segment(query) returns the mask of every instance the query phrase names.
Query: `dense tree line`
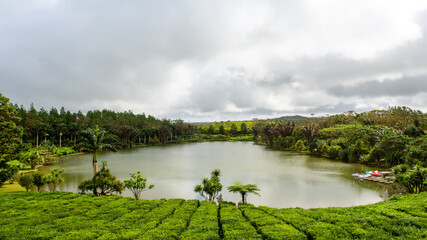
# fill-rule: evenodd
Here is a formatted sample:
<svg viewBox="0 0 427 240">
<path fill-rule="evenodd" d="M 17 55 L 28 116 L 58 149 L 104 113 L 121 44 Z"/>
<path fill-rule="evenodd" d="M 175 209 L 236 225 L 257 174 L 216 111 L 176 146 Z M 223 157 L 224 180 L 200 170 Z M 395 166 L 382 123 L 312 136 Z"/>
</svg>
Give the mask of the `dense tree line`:
<svg viewBox="0 0 427 240">
<path fill-rule="evenodd" d="M 404 107 L 392 107 L 387 110 L 376 110 L 358 114 L 351 111 L 341 114 L 320 118 L 314 118 L 298 121 L 284 121 L 270 122 L 260 121 L 251 126 L 255 141 L 276 149 L 284 149 L 320 155 L 332 159 L 347 162 L 354 162 L 384 166 L 393 166 L 402 164 L 427 166 L 427 137 L 426 133 L 427 125 L 427 114 Z"/>
<path fill-rule="evenodd" d="M 54 106 L 48 111 L 43 108 L 37 111 L 31 103 L 30 109 L 26 109 L 22 106 L 19 107 L 15 105 L 20 119 L 18 125 L 22 127 L 23 132 L 21 141 L 27 143 L 37 146 L 44 142 L 48 142 L 57 146 L 76 146 L 82 138 L 82 131 L 88 128 L 93 128 L 97 125 L 102 129 L 106 131 L 109 138 L 115 140 L 111 143 L 120 148 L 131 148 L 135 144 L 155 144 L 160 143 L 164 144 L 170 141 L 178 141 L 181 139 L 191 138 L 196 131 L 196 127 L 181 120 L 158 119 L 152 116 L 143 114 L 135 114 L 131 111 L 117 112 L 105 109 L 101 111 L 97 110 L 89 111 L 85 114 L 80 111 L 76 113 L 69 112 L 63 107 L 58 111 Z"/>
<path fill-rule="evenodd" d="M 233 136 L 242 135 L 246 135 L 251 134 L 252 125 L 256 122 L 254 121 L 228 121 L 224 122 L 218 122 L 206 124 L 203 124 L 198 127 L 199 132 L 205 134 L 216 135 L 214 134 L 225 135 L 229 135 Z"/>
</svg>

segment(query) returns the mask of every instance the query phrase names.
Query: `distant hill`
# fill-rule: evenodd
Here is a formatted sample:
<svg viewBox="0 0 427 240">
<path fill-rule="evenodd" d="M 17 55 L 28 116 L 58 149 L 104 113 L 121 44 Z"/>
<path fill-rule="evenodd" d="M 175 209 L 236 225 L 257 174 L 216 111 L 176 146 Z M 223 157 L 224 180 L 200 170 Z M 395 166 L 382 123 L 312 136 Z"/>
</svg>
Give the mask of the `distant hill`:
<svg viewBox="0 0 427 240">
<path fill-rule="evenodd" d="M 236 122 L 246 122 L 261 121 L 265 120 L 270 121 L 293 121 L 307 119 L 312 119 L 302 116 L 298 115 L 295 115 L 291 116 L 284 116 L 276 118 L 268 119 L 262 119 L 254 118 L 251 120 L 238 121 L 234 121 L 226 120 L 228 121 L 210 122 L 192 122 L 191 124 L 198 126 L 205 125 L 213 124 L 217 123 Z"/>
<path fill-rule="evenodd" d="M 278 120 L 287 121 L 293 121 L 297 120 L 310 119 L 308 118 L 303 116 L 297 115 L 293 115 L 295 116 L 284 116 L 276 118 L 271 119 L 267 119 L 267 120 L 280 121 Z"/>
</svg>

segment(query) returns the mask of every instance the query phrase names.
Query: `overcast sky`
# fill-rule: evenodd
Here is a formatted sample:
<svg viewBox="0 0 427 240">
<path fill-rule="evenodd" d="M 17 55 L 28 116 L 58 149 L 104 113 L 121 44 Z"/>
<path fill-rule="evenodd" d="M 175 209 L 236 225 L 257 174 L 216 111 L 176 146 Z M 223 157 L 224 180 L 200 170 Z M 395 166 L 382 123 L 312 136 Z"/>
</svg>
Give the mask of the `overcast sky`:
<svg viewBox="0 0 427 240">
<path fill-rule="evenodd" d="M 340 113 L 350 110 L 358 112 L 375 109 L 385 109 L 391 106 L 405 106 L 427 112 L 427 1 L 360 0 L 356 1 L 340 0 L 241 0 L 190 1 L 180 0 L 133 1 L 101 0 L 70 1 L 52 0 L 0 0 L 0 92 L 14 103 L 28 107 L 32 101 L 36 108 L 64 107 L 70 111 L 101 109 L 124 110 L 189 121 L 237 120 L 314 113 L 318 115 Z"/>
</svg>

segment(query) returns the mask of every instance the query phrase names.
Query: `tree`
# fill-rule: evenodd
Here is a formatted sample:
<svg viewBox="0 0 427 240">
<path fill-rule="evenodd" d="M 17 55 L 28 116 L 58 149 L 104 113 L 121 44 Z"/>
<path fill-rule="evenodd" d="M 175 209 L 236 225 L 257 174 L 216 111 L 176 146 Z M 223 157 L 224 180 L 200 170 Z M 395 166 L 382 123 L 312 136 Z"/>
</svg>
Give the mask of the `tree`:
<svg viewBox="0 0 427 240">
<path fill-rule="evenodd" d="M 63 182 L 64 182 L 64 178 L 60 176 L 62 175 L 61 174 L 65 172 L 65 171 L 64 167 L 63 169 L 54 168 L 56 169 L 52 169 L 50 173 L 46 176 L 46 182 L 49 186 L 49 189 L 54 192 L 55 192 L 58 186 Z"/>
<path fill-rule="evenodd" d="M 208 132 L 210 134 L 214 134 L 215 132 L 213 125 L 209 125 Z"/>
<path fill-rule="evenodd" d="M 78 188 L 84 193 L 87 191 L 92 190 L 95 195 L 109 195 L 113 193 L 120 193 L 123 191 L 124 187 L 123 183 L 119 180 L 113 175 L 111 174 L 110 169 L 107 168 L 107 163 L 103 160 L 101 170 L 97 172 L 91 180 L 87 180 L 80 183 Z"/>
<path fill-rule="evenodd" d="M 237 124 L 233 123 L 230 128 L 230 132 L 233 134 L 237 134 L 238 130 L 236 125 Z"/>
<path fill-rule="evenodd" d="M 219 194 L 222 189 L 222 185 L 220 182 L 220 175 L 221 173 L 219 169 L 216 169 L 211 172 L 211 178 L 206 178 L 206 177 L 202 179 L 202 184 L 198 185 L 195 186 L 194 191 L 198 193 L 208 201 L 215 201 L 219 196 Z"/>
<path fill-rule="evenodd" d="M 306 123 L 300 130 L 302 134 L 303 134 L 309 144 L 313 141 L 316 134 L 319 131 L 320 127 L 318 124 L 314 123 Z"/>
<path fill-rule="evenodd" d="M 102 130 L 101 131 L 98 126 L 97 124 L 95 130 L 88 128 L 84 131 L 81 134 L 84 140 L 82 144 L 79 146 L 88 151 L 93 153 L 93 171 L 95 176 L 98 170 L 97 157 L 97 153 L 103 150 L 109 150 L 116 151 L 116 149 L 110 144 L 104 143 L 106 139 L 105 137 L 106 131 Z"/>
<path fill-rule="evenodd" d="M 42 132 L 46 131 L 47 127 L 47 125 L 43 123 L 38 123 L 35 125 L 36 135 L 36 146 L 39 146 L 39 136 L 40 132 Z"/>
<path fill-rule="evenodd" d="M 58 136 L 59 134 L 59 147 L 62 147 L 62 137 L 66 132 L 68 129 L 67 130 L 67 125 L 63 123 L 59 124 L 57 127 L 58 132 L 59 130 Z M 61 109 L 62 111 L 62 108 Z"/>
<path fill-rule="evenodd" d="M 37 187 L 37 191 L 40 192 L 41 188 L 46 184 L 46 177 L 43 173 L 39 172 L 35 172 L 37 173 L 32 174 L 32 184 Z"/>
<path fill-rule="evenodd" d="M 24 175 L 20 177 L 18 181 L 19 184 L 26 189 L 27 192 L 33 187 L 32 176 L 28 175 Z"/>
<path fill-rule="evenodd" d="M 248 184 L 244 185 L 240 182 L 237 181 L 232 183 L 234 184 L 228 187 L 227 188 L 229 192 L 237 193 L 237 192 L 241 194 L 242 198 L 242 203 L 245 204 L 246 202 L 246 196 L 248 193 L 252 193 L 257 195 L 260 196 L 260 194 L 256 191 L 260 191 L 260 189 L 254 184 Z"/>
<path fill-rule="evenodd" d="M 406 190 L 410 193 L 419 193 L 423 191 L 425 187 L 427 178 L 427 169 L 419 166 L 415 166 L 412 170 L 407 165 L 403 164 L 402 165 L 398 165 L 394 167 L 393 168 L 393 173 L 395 178 L 395 182 L 401 185 L 406 188 Z"/>
<path fill-rule="evenodd" d="M 244 123 L 242 123 L 240 129 L 241 127 L 241 133 L 243 134 L 247 134 L 248 132 L 247 126 L 246 123 L 242 122 Z"/>
<path fill-rule="evenodd" d="M 43 163 L 44 159 L 44 157 L 40 154 L 38 150 L 36 150 L 36 151 L 32 153 L 26 158 L 24 162 L 30 166 L 32 168 L 30 169 L 35 169 L 37 165 Z"/>
<path fill-rule="evenodd" d="M 226 134 L 225 129 L 223 125 L 222 124 L 219 128 L 219 134 L 224 135 Z"/>
<path fill-rule="evenodd" d="M 68 125 L 68 131 L 70 135 L 70 140 L 74 142 L 74 147 L 76 144 L 76 140 L 79 129 L 79 125 L 76 123 L 70 123 L 72 124 Z"/>
<path fill-rule="evenodd" d="M 128 180 L 124 180 L 124 187 L 128 189 L 133 193 L 136 200 L 139 200 L 140 196 L 142 192 L 153 188 L 155 186 L 153 185 L 149 185 L 147 190 L 146 178 L 142 177 L 140 171 L 136 172 L 138 173 L 130 173 L 131 177 L 132 178 Z"/>
<path fill-rule="evenodd" d="M 10 167 L 7 163 L 8 161 L 13 160 L 11 156 L 20 142 L 22 133 L 21 128 L 17 126 L 17 125 L 20 120 L 16 109 L 13 105 L 9 103 L 9 99 L 0 94 L 0 186 L 7 180 L 11 177 L 12 173 L 11 174 L 12 169 Z"/>
</svg>

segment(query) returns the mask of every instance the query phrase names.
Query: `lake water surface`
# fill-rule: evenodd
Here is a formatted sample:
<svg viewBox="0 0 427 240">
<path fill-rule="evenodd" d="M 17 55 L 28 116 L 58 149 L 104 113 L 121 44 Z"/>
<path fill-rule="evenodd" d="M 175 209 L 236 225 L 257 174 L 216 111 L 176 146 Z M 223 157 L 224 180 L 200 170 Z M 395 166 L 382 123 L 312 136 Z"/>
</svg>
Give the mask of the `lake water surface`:
<svg viewBox="0 0 427 240">
<path fill-rule="evenodd" d="M 99 165 L 103 159 L 108 162 L 108 166 L 116 177 L 121 180 L 130 179 L 129 172 L 141 171 L 148 184 L 155 184 L 154 188 L 142 194 L 142 198 L 147 199 L 173 198 L 196 199 L 203 199 L 193 191 L 195 185 L 201 183 L 201 178 L 210 176 L 210 172 L 217 167 L 222 171 L 221 181 L 223 185 L 222 195 L 225 201 L 239 202 L 241 198 L 239 194 L 229 193 L 226 188 L 235 181 L 257 184 L 260 189 L 261 197 L 249 194 L 247 199 L 249 203 L 279 208 L 292 207 L 314 208 L 315 207 L 350 206 L 374 203 L 383 200 L 389 196 L 392 189 L 377 183 L 356 180 L 351 177 L 352 172 L 362 172 L 373 169 L 359 164 L 349 164 L 288 152 L 269 150 L 262 146 L 256 145 L 250 142 L 204 142 L 150 147 L 101 153 L 98 157 Z M 93 174 L 91 154 L 86 154 L 61 158 L 58 164 L 44 167 L 41 171 L 48 172 L 50 168 L 66 168 L 65 181 L 60 188 L 61 191 L 77 192 L 79 182 L 91 178 Z M 122 196 L 132 196 L 129 191 L 124 191 Z"/>
</svg>

